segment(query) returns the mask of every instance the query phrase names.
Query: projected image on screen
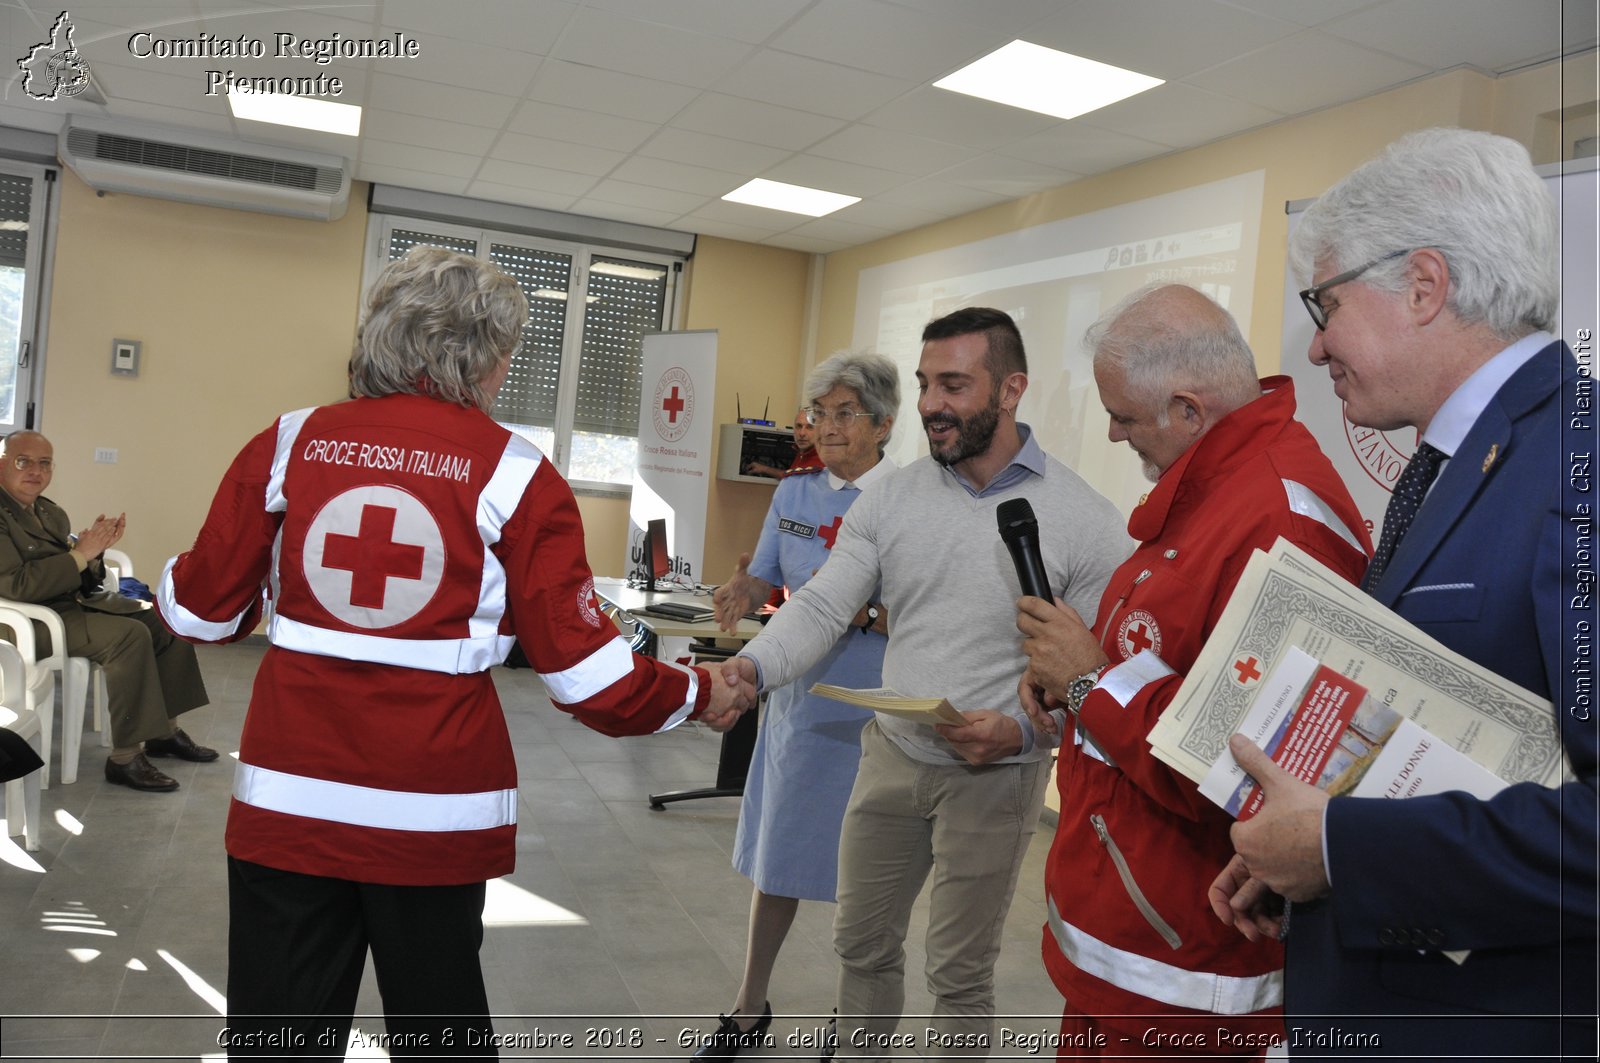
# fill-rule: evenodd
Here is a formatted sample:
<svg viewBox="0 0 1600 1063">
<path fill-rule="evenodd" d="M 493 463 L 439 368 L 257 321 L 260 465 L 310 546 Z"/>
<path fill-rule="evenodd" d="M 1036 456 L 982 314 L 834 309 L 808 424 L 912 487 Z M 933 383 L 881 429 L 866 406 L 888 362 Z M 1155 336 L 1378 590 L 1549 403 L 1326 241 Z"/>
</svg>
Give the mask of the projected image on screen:
<svg viewBox="0 0 1600 1063">
<path fill-rule="evenodd" d="M 1107 421 L 1094 385 L 1090 357 L 1082 347 L 1082 334 L 1098 317 L 1126 295 L 1152 282 L 1184 282 L 1207 292 L 1228 308 L 1248 335 L 1264 175 L 1258 171 L 1193 188 L 862 271 L 859 279 L 854 344 L 889 356 L 903 367 L 907 395 L 900 414 L 902 423 L 920 426 L 912 383 L 925 323 L 963 306 L 992 306 L 1009 312 L 1019 325 L 1030 359 L 1030 383 L 1018 416 L 1034 428 L 1047 452 L 1072 467 L 1127 513 L 1149 486 L 1129 449 L 1106 440 Z M 928 452 L 924 435 L 915 431 L 894 434 L 888 454 L 903 465 Z"/>
</svg>

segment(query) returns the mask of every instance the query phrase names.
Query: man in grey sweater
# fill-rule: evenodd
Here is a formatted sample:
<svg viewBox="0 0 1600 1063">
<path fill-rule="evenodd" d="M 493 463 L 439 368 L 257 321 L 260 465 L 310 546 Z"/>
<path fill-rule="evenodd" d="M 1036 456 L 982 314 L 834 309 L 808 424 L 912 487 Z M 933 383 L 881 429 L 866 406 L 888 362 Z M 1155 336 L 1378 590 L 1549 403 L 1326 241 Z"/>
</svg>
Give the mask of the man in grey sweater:
<svg viewBox="0 0 1600 1063">
<path fill-rule="evenodd" d="M 918 406 L 932 452 L 864 492 L 845 519 L 828 562 L 727 668 L 764 690 L 790 683 L 832 647 L 868 598 L 885 603 L 891 626 L 883 682 L 907 697 L 945 697 L 969 718 L 968 726 L 932 728 L 881 713 L 862 731 L 862 766 L 848 806 L 841 839 L 835 947 L 841 961 L 838 1044 L 842 1059 L 877 1059 L 914 1047 L 924 1055 L 987 1055 L 995 1036 L 993 969 L 1018 873 L 1041 808 L 1048 779 L 1050 747 L 1034 743 L 1032 727 L 1016 696 L 1025 663 L 1016 626 L 1017 576 L 997 529 L 996 508 L 1010 498 L 1028 498 L 1038 517 L 1044 565 L 1054 594 L 1085 616 L 1093 616 L 1110 574 L 1132 549 L 1119 512 L 1072 471 L 1048 456 L 1014 413 L 1028 383 L 1023 342 L 1011 317 L 998 310 L 968 307 L 931 322 L 923 332 Z M 926 954 L 934 1013 L 924 1032 L 893 1036 L 903 1004 L 904 943 L 911 907 L 932 872 Z"/>
</svg>

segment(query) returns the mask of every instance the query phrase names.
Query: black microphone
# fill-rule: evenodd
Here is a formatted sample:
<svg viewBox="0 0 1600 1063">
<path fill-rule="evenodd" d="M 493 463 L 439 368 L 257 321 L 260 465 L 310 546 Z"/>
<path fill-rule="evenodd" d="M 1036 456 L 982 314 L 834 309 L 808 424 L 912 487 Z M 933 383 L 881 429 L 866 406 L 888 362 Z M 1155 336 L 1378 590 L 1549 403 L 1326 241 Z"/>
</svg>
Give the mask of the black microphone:
<svg viewBox="0 0 1600 1063">
<path fill-rule="evenodd" d="M 1050 602 L 1054 601 L 1040 552 L 1038 524 L 1032 506 L 1026 498 L 1014 498 L 1001 503 L 996 510 L 999 532 L 1011 554 L 1023 594 L 1038 597 Z"/>
</svg>

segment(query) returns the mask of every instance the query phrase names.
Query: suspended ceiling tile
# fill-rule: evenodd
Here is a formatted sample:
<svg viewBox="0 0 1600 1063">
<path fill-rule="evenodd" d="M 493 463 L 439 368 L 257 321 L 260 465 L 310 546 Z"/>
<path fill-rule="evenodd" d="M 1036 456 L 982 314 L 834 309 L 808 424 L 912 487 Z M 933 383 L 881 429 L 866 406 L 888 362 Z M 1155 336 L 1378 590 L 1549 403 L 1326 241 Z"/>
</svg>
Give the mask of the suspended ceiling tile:
<svg viewBox="0 0 1600 1063">
<path fill-rule="evenodd" d="M 921 137 L 987 150 L 1062 123 L 1057 118 L 929 86 L 917 89 L 862 118 L 863 124 Z"/>
<path fill-rule="evenodd" d="M 807 7 L 812 0 L 741 0 L 732 4 L 717 0 L 674 0 L 670 4 L 655 0 L 588 0 L 588 7 L 649 22 L 654 22 L 700 33 L 727 37 L 754 44 L 763 42 Z"/>
<path fill-rule="evenodd" d="M 631 151 L 646 141 L 658 127 L 654 123 L 610 115 L 588 110 L 529 100 L 518 107 L 507 128 L 523 134 L 620 151 Z"/>
<path fill-rule="evenodd" d="M 854 119 L 918 86 L 918 82 L 893 78 L 771 49 L 761 49 L 740 67 L 713 85 L 717 92 L 844 119 Z"/>
<path fill-rule="evenodd" d="M 418 59 L 383 59 L 370 61 L 376 71 L 452 86 L 520 98 L 528 89 L 541 62 L 539 58 L 525 53 L 447 38 L 430 36 L 426 41 L 419 41 L 420 53 Z"/>
<path fill-rule="evenodd" d="M 1031 28 L 1029 41 L 1158 78 L 1174 80 L 1193 72 L 1242 55 L 1288 36 L 1299 28 L 1295 23 L 1248 12 L 1211 0 L 1078 0 L 1053 18 Z"/>
<path fill-rule="evenodd" d="M 974 26 L 1011 38 L 1030 39 L 1026 32 L 1045 19 L 1061 11 L 1063 4 L 1062 0 L 987 0 L 983 3 L 974 3 L 969 0 L 892 0 L 896 5 L 906 7 L 956 23 Z"/>
<path fill-rule="evenodd" d="M 636 156 L 619 165 L 611 176 L 619 180 L 715 197 L 720 196 L 744 183 L 744 179 L 737 175 L 707 168 L 659 159 L 642 158 Z"/>
<path fill-rule="evenodd" d="M 1284 117 L 1282 112 L 1180 83 L 1170 83 L 1079 117 L 1074 123 L 1111 130 L 1138 129 L 1142 138 L 1159 143 L 1169 148 L 1184 148 L 1206 143 L 1245 130 L 1264 125 Z"/>
<path fill-rule="evenodd" d="M 670 228 L 751 243 L 761 242 L 776 234 L 773 230 L 705 217 L 698 214 L 693 214 L 678 220 L 671 224 Z"/>
<path fill-rule="evenodd" d="M 681 216 L 681 212 L 652 209 L 622 204 L 591 198 L 583 198 L 572 205 L 572 211 L 583 215 L 654 226 L 666 226 Z"/>
<path fill-rule="evenodd" d="M 697 95 L 697 91 L 687 86 L 567 62 L 545 60 L 536 76 L 528 98 L 554 104 L 576 107 L 653 123 L 667 122 Z"/>
<path fill-rule="evenodd" d="M 1317 30 L 1306 30 L 1252 54 L 1203 71 L 1186 79 L 1190 84 L 1265 107 L 1296 114 L 1344 102 L 1379 91 L 1429 73 L 1428 68 L 1368 49 Z"/>
<path fill-rule="evenodd" d="M 631 183 L 614 179 L 607 179 L 598 183 L 588 194 L 587 199 L 661 211 L 679 216 L 696 209 L 706 202 L 706 197 L 702 195 Z"/>
<path fill-rule="evenodd" d="M 497 135 L 494 130 L 471 125 L 368 107 L 363 111 L 362 122 L 363 141 L 368 138 L 402 144 L 411 144 L 447 151 L 465 152 L 480 155 L 487 154 Z"/>
<path fill-rule="evenodd" d="M 406 168 L 377 165 L 359 165 L 354 177 L 368 182 L 387 184 L 405 188 L 455 195 L 465 195 L 469 184 L 465 178 L 450 178 L 440 174 L 423 172 Z"/>
<path fill-rule="evenodd" d="M 1321 27 L 1325 33 L 1423 65 L 1441 68 L 1465 62 L 1490 72 L 1519 66 L 1529 61 L 1560 54 L 1563 34 L 1561 0 L 1519 0 L 1517 18 L 1498 26 L 1492 35 L 1482 31 L 1504 7 L 1504 0 L 1390 0 L 1329 22 Z"/>
<path fill-rule="evenodd" d="M 470 3 L 441 3 L 437 0 L 384 0 L 381 9 L 382 26 L 390 29 L 399 28 L 432 38 L 452 38 L 537 54 L 547 54 L 578 6 L 561 0 L 539 0 L 536 6 L 524 0 L 474 0 Z"/>
<path fill-rule="evenodd" d="M 865 226 L 884 230 L 892 233 L 905 231 L 933 223 L 942 219 L 944 215 L 923 209 L 900 204 L 888 203 L 879 198 L 874 197 L 841 209 L 828 217 L 844 221 L 858 222 Z"/>
<path fill-rule="evenodd" d="M 670 126 L 706 133 L 730 136 L 763 145 L 791 150 L 800 150 L 834 132 L 845 124 L 840 120 L 761 102 L 707 92 L 696 99 L 671 120 Z"/>
<path fill-rule="evenodd" d="M 1053 128 L 1003 146 L 995 153 L 1040 163 L 1072 172 L 1091 175 L 1166 153 L 1166 146 L 1081 122 L 1060 123 Z"/>
<path fill-rule="evenodd" d="M 230 114 L 223 113 L 191 111 L 183 112 L 181 124 L 174 121 L 174 112 L 170 107 L 134 101 L 116 100 L 109 108 L 96 110 L 100 115 L 118 119 L 146 122 L 182 130 L 199 130 L 210 134 L 233 135 L 236 131 L 236 125 Z M 355 149 L 352 145 L 343 152 L 347 157 Z"/>
<path fill-rule="evenodd" d="M 581 8 L 573 17 L 550 53 L 554 58 L 594 68 L 613 71 L 674 84 L 705 88 L 727 74 L 750 54 L 753 46 L 728 38 L 687 31 L 591 8 Z"/>
<path fill-rule="evenodd" d="M 1288 20 L 1304 26 L 1316 26 L 1360 9 L 1372 6 L 1378 0 L 1222 0 L 1228 5 L 1255 13 Z"/>
<path fill-rule="evenodd" d="M 363 140 L 361 148 L 361 161 L 363 166 L 370 165 L 401 167 L 455 178 L 468 179 L 475 176 L 482 162 L 480 156 L 389 143 L 368 138 Z"/>
<path fill-rule="evenodd" d="M 588 193 L 597 182 L 593 176 L 544 167 L 526 165 L 493 160 L 485 160 L 478 174 L 479 181 L 527 188 L 543 193 L 566 196 L 569 200 Z"/>
<path fill-rule="evenodd" d="M 807 153 L 910 175 L 923 176 L 976 156 L 979 151 L 971 147 L 857 123 L 843 129 L 809 148 Z"/>
<path fill-rule="evenodd" d="M 760 175 L 768 179 L 858 197 L 874 195 L 888 188 L 904 183 L 906 175 L 808 154 L 796 154 Z"/>
<path fill-rule="evenodd" d="M 568 211 L 576 201 L 575 197 L 541 189 L 532 189 L 519 184 L 507 185 L 488 180 L 478 180 L 469 184 L 466 195 L 494 202 L 515 204 L 556 211 Z"/>
<path fill-rule="evenodd" d="M 820 0 L 769 42 L 770 47 L 918 83 L 933 80 L 1008 42 L 1005 33 L 876 0 Z"/>
<path fill-rule="evenodd" d="M 503 133 L 488 154 L 491 158 L 517 163 L 542 166 L 598 176 L 608 175 L 629 156 L 623 152 L 569 143 L 557 140 L 514 133 Z"/>
<path fill-rule="evenodd" d="M 681 128 L 665 127 L 637 150 L 639 155 L 706 167 L 747 176 L 754 176 L 788 157 L 789 151 Z"/>
<path fill-rule="evenodd" d="M 809 220 L 805 215 L 719 200 L 711 200 L 690 214 L 691 218 L 734 224 L 771 233 L 785 231 Z"/>
<path fill-rule="evenodd" d="M 379 73 L 373 76 L 369 101 L 372 106 L 398 112 L 492 128 L 502 127 L 518 104 L 516 98 Z"/>
</svg>

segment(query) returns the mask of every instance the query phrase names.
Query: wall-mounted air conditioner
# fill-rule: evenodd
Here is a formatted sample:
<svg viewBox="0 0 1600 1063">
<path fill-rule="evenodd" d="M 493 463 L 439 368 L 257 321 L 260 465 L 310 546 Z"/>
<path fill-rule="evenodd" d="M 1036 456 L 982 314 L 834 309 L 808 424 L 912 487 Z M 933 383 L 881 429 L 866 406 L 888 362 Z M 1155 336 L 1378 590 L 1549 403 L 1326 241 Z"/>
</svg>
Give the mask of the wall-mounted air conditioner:
<svg viewBox="0 0 1600 1063">
<path fill-rule="evenodd" d="M 137 122 L 70 116 L 58 137 L 58 158 L 96 191 L 124 192 L 192 203 L 330 221 L 342 217 L 347 208 L 350 182 L 349 162 L 343 157 L 239 141 L 231 138 Z"/>
</svg>

